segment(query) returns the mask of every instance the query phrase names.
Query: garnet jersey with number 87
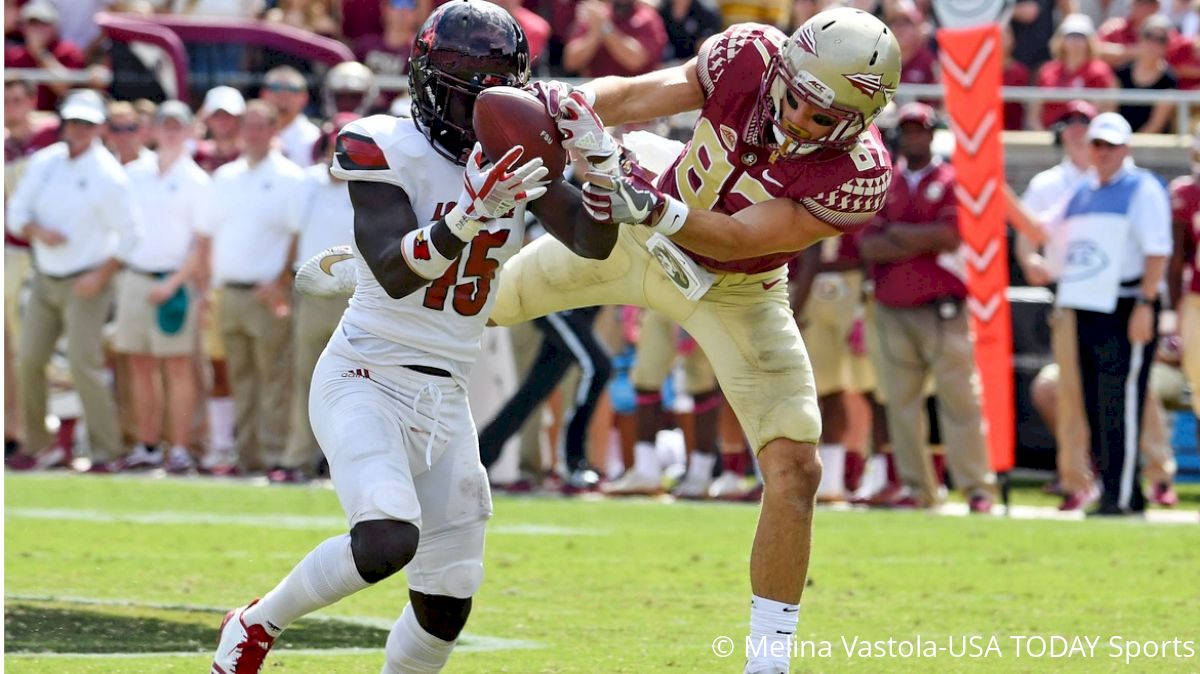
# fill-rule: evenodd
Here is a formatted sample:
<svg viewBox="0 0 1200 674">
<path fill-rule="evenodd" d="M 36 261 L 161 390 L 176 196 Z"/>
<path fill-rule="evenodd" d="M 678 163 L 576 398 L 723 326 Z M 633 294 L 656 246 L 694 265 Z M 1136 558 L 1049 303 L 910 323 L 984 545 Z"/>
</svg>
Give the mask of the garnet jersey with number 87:
<svg viewBox="0 0 1200 674">
<path fill-rule="evenodd" d="M 839 230 L 850 232 L 865 226 L 884 203 L 891 180 L 891 160 L 874 125 L 847 151 L 820 149 L 804 155 L 781 156 L 771 163 L 771 150 L 746 142 L 761 131 L 756 120 L 761 100 L 760 87 L 771 59 L 786 38 L 777 28 L 756 24 L 738 24 L 706 40 L 699 53 L 697 70 L 706 98 L 689 144 L 659 180 L 659 188 L 695 208 L 733 214 L 751 205 L 774 198 L 789 198 L 803 205 L 810 213 Z M 795 256 L 795 252 L 721 262 L 688 251 L 692 257 L 711 269 L 733 272 L 756 273 L 779 267 Z"/>
<path fill-rule="evenodd" d="M 495 283 L 500 267 L 523 246 L 525 211 L 523 204 L 508 217 L 494 220 L 472 240 L 443 276 L 408 296 L 398 299 L 391 298 L 376 280 L 360 252 L 357 256 L 358 282 L 343 321 L 409 350 L 405 355 L 429 354 L 422 362 L 449 361 L 452 372 L 467 371 L 479 352 L 483 330 L 495 300 Z M 358 120 L 346 126 L 339 135 L 331 173 L 342 180 L 384 182 L 404 189 L 421 226 L 435 222 L 452 208 L 462 189 L 464 168 L 443 157 L 433 147 L 411 119 L 379 115 Z"/>
</svg>

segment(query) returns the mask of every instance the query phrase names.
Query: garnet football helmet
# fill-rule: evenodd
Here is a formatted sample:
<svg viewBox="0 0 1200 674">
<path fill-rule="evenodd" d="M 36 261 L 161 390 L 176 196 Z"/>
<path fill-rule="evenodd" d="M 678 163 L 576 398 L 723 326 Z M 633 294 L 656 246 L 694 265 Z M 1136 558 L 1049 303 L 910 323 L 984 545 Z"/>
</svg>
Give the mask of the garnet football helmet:
<svg viewBox="0 0 1200 674">
<path fill-rule="evenodd" d="M 368 114 L 377 97 L 378 91 L 373 72 L 366 66 L 356 61 L 346 61 L 336 65 L 328 71 L 323 81 L 322 92 L 322 101 L 324 117 L 331 119 L 339 113 L 354 113 L 360 116 Z"/>
<path fill-rule="evenodd" d="M 850 8 L 835 8 L 816 14 L 795 31 L 772 58 L 762 85 L 761 101 L 767 144 L 783 154 L 808 151 L 817 147 L 845 148 L 850 146 L 892 99 L 900 80 L 901 62 L 899 46 L 892 32 L 878 19 L 866 12 Z M 821 109 L 835 121 L 828 133 L 819 139 L 806 138 L 788 129 L 782 118 L 786 105 L 795 108 L 801 100 Z"/>
<path fill-rule="evenodd" d="M 522 87 L 528 82 L 530 57 L 527 38 L 519 25 L 505 9 L 485 0 L 453 0 L 435 10 L 418 30 L 410 59 L 410 79 L 413 103 L 413 115 L 422 131 L 440 153 L 463 166 L 476 140 L 471 122 L 476 95 L 485 88 L 496 86 Z"/>
</svg>

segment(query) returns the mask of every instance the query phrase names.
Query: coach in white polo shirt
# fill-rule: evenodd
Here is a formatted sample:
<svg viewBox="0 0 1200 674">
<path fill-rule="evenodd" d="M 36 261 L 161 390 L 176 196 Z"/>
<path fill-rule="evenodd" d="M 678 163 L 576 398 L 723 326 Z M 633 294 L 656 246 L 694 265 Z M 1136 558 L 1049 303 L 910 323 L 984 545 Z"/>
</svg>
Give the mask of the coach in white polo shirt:
<svg viewBox="0 0 1200 674">
<path fill-rule="evenodd" d="M 278 139 L 284 155 L 300 166 L 306 167 L 314 163 L 312 152 L 313 145 L 321 135 L 320 129 L 305 116 L 304 112 L 309 100 L 307 81 L 299 71 L 289 66 L 279 66 L 267 72 L 263 79 L 262 98 L 276 107 L 280 114 L 279 133 Z"/>
<path fill-rule="evenodd" d="M 319 357 L 340 321 L 348 303 L 348 297 L 321 297 L 296 293 L 294 297 L 294 366 L 288 443 L 279 469 L 269 472 L 268 479 L 273 482 L 305 482 L 311 474 L 321 452 L 308 419 L 308 403 L 312 373 Z M 318 162 L 307 169 L 295 264 L 297 268 L 305 261 L 330 247 L 350 244 L 353 240 L 354 212 L 346 182 L 330 174 L 337 131 L 360 116 L 353 113 L 339 113 L 313 149 L 313 158 Z"/>
<path fill-rule="evenodd" d="M 19 379 L 28 450 L 36 452 L 48 449 L 52 440 L 45 427 L 47 392 L 45 368 L 64 329 L 70 373 L 82 403 L 93 460 L 104 464 L 120 454 L 120 437 L 114 399 L 105 375 L 101 332 L 114 300 L 112 278 L 135 247 L 142 228 L 140 215 L 123 168 L 99 141 L 100 126 L 105 120 L 104 104 L 94 92 L 87 91 L 70 94 L 61 109 L 63 140 L 34 154 L 9 203 L 7 225 L 9 232 L 32 242 L 35 273 L 19 339 Z M 35 467 L 27 454 L 11 463 L 14 468 Z"/>
<path fill-rule="evenodd" d="M 244 150 L 240 158 L 215 171 L 209 207 L 199 222 L 204 249 L 210 250 L 212 282 L 222 288 L 222 299 L 217 319 L 232 383 L 236 423 L 235 444 L 240 467 L 251 472 L 277 467 L 286 440 L 291 363 L 290 338 L 290 291 L 299 214 L 303 206 L 304 171 L 271 147 L 278 128 L 278 110 L 263 100 L 248 102 L 241 129 Z"/>
<path fill-rule="evenodd" d="M 1159 296 L 1172 246 L 1171 211 L 1166 189 L 1153 174 L 1135 166 L 1129 156 L 1130 124 L 1116 112 L 1097 115 L 1087 127 L 1092 173 L 1067 201 L 1060 214 L 1037 223 L 1025 213 L 1011 220 L 1038 244 L 1048 243 L 1050 272 L 1059 280 L 1055 304 L 1075 311 L 1080 375 L 1090 433 L 1092 453 L 1101 475 L 1103 490 L 1099 508 L 1092 514 L 1113 515 L 1141 512 L 1146 508 L 1138 471 L 1138 448 L 1149 373 L 1154 353 Z"/>
<path fill-rule="evenodd" d="M 186 472 L 194 466 L 188 448 L 198 388 L 192 358 L 198 346 L 198 309 L 197 282 L 205 276 L 196 235 L 198 217 L 210 195 L 211 178 L 187 153 L 186 145 L 193 135 L 194 120 L 190 109 L 181 101 L 167 101 L 158 109 L 152 130 L 159 152 L 126 166 L 129 177 L 148 228 L 132 253 L 118 285 L 115 351 L 129 355 L 138 444 L 125 462 L 130 466 L 155 466 L 163 463 L 162 441 L 164 410 L 170 420 L 171 446 L 165 459 L 170 472 Z M 161 372 L 165 377 L 165 399 L 156 385 Z"/>
</svg>

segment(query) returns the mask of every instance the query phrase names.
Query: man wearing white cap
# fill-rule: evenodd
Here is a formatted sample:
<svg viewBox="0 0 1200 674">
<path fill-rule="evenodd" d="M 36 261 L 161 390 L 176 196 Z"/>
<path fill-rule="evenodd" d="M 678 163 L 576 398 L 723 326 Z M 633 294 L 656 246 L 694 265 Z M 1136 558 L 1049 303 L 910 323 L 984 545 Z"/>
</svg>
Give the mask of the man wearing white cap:
<svg viewBox="0 0 1200 674">
<path fill-rule="evenodd" d="M 119 283 L 114 350 L 129 357 L 138 443 L 125 463 L 131 466 L 166 466 L 169 472 L 184 473 L 195 467 L 188 450 L 196 401 L 196 381 L 192 359 L 197 347 L 199 297 L 195 285 L 207 276 L 196 234 L 198 217 L 210 196 L 210 177 L 185 153 L 185 143 L 192 137 L 194 121 L 190 109 L 181 101 L 167 101 L 158 110 L 153 124 L 158 155 L 135 162 L 127 168 L 139 207 L 153 223 L 131 254 Z M 170 450 L 160 451 L 164 416 L 170 419 Z M 165 397 L 156 384 L 161 372 L 164 376 Z"/>
<path fill-rule="evenodd" d="M 1057 214 L 1040 222 L 1010 202 L 1010 220 L 1037 244 L 1049 244 L 1049 266 L 1059 280 L 1056 305 L 1075 310 L 1078 339 L 1079 366 L 1093 454 L 1101 475 L 1103 490 L 1099 508 L 1091 514 L 1116 515 L 1142 512 L 1146 505 L 1140 484 L 1137 454 L 1149 372 L 1154 353 L 1159 296 L 1172 246 L 1171 211 L 1166 190 L 1153 174 L 1135 166 L 1129 156 L 1130 124 L 1117 113 L 1100 113 L 1089 123 L 1088 134 L 1093 172 Z"/>
<path fill-rule="evenodd" d="M 221 166 L 238 158 L 241 154 L 240 133 L 241 119 L 246 109 L 245 99 L 237 89 L 227 86 L 218 86 L 209 90 L 199 111 L 200 120 L 205 124 L 209 138 L 198 143 L 193 159 L 210 174 Z"/>
<path fill-rule="evenodd" d="M 125 262 L 136 245 L 141 229 L 140 213 L 123 169 L 97 139 L 105 117 L 105 107 L 97 94 L 87 91 L 70 95 L 61 110 L 63 140 L 33 155 L 25 175 L 9 202 L 7 227 L 12 233 L 32 242 L 35 272 L 19 340 L 19 375 L 28 449 L 35 452 L 49 448 L 50 439 L 45 426 L 47 395 L 45 369 L 61 333 L 66 330 L 69 369 L 83 406 L 93 460 L 101 464 L 116 458 L 121 446 L 114 399 L 104 373 L 101 333 L 113 301 L 112 277 Z M 10 465 L 16 468 L 37 468 L 37 461 L 30 455 L 15 455 Z"/>
</svg>

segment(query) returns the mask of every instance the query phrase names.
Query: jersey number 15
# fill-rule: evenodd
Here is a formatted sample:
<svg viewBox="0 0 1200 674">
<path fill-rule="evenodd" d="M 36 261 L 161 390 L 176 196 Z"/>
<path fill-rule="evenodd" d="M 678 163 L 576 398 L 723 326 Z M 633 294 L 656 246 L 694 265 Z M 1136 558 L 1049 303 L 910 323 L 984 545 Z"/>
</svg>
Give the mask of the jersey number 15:
<svg viewBox="0 0 1200 674">
<path fill-rule="evenodd" d="M 487 255 L 491 250 L 503 246 L 508 240 L 511 230 L 504 229 L 494 232 L 484 231 L 477 235 L 464 251 L 458 260 L 448 268 L 446 272 L 429 286 L 424 296 L 423 307 L 444 312 L 448 296 L 453 289 L 452 308 L 461 316 L 476 316 L 486 304 L 499 262 Z M 459 270 L 462 266 L 461 284 Z M 465 264 L 460 263 L 465 257 Z"/>
</svg>

